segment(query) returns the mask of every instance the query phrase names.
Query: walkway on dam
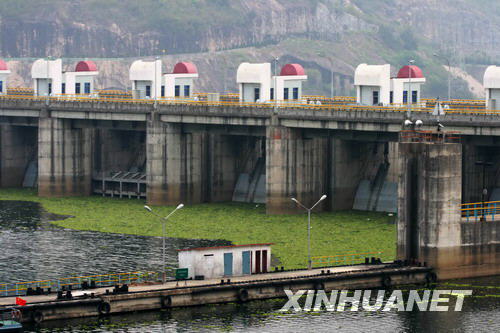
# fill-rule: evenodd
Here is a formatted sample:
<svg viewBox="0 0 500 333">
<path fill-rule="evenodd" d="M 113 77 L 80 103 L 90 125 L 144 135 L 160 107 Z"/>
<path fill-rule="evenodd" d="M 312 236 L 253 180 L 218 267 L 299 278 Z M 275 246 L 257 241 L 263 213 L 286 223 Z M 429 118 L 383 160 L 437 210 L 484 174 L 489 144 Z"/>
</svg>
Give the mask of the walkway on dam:
<svg viewBox="0 0 500 333">
<path fill-rule="evenodd" d="M 151 284 L 129 285 L 129 293 L 166 290 L 171 289 L 191 287 L 197 287 L 221 285 L 222 278 L 226 283 L 229 278 L 232 285 L 239 283 L 253 282 L 275 280 L 298 279 L 324 275 L 325 271 L 329 270 L 330 274 L 334 274 L 365 271 L 375 271 L 392 266 L 388 264 L 379 264 L 377 265 L 360 265 L 320 268 L 309 270 L 300 270 L 280 272 L 273 272 L 242 276 L 237 276 L 203 280 L 170 281 L 164 284 L 159 283 Z M 47 295 L 25 296 L 18 296 L 27 301 L 27 304 L 41 303 L 57 301 L 55 293 Z M 90 295 L 92 293 L 97 297 L 106 294 L 106 290 L 112 291 L 112 287 L 100 287 L 102 288 L 91 289 L 83 291 L 75 289 L 72 293 L 74 299 L 78 299 L 85 294 Z M 16 296 L 9 297 L 0 297 L 0 308 L 15 306 Z"/>
</svg>

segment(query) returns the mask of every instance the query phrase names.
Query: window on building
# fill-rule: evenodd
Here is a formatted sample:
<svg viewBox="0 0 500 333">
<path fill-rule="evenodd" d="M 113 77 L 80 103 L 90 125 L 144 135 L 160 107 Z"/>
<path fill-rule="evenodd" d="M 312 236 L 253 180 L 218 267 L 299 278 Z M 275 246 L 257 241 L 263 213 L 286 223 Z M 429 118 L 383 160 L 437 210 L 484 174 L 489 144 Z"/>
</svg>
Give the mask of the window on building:
<svg viewBox="0 0 500 333">
<path fill-rule="evenodd" d="M 85 82 L 84 85 L 84 93 L 86 94 L 90 94 L 91 86 L 90 82 Z"/>
<path fill-rule="evenodd" d="M 0 92 L 3 92 L 3 81 L 0 81 Z"/>
<path fill-rule="evenodd" d="M 62 83 L 61 88 L 61 93 L 64 94 L 66 93 L 66 84 L 64 83 Z"/>
<path fill-rule="evenodd" d="M 151 97 L 151 87 L 150 85 L 146 85 L 145 88 L 145 96 L 147 97 Z"/>
<path fill-rule="evenodd" d="M 175 88 L 175 97 L 179 97 L 180 95 L 180 85 L 176 85 Z"/>
<path fill-rule="evenodd" d="M 418 91 L 412 91 L 412 103 L 417 103 L 418 95 Z"/>
<path fill-rule="evenodd" d="M 284 100 L 288 100 L 289 98 L 289 88 L 284 88 Z"/>
<path fill-rule="evenodd" d="M 271 88 L 270 91 L 270 99 L 273 100 L 274 100 L 274 88 Z"/>
<path fill-rule="evenodd" d="M 254 101 L 257 102 L 255 101 L 260 100 L 260 88 L 254 88 Z"/>
<path fill-rule="evenodd" d="M 75 83 L 75 94 L 80 94 L 81 92 L 81 84 L 79 83 Z"/>
<path fill-rule="evenodd" d="M 394 92 L 392 91 L 390 91 L 390 104 L 393 104 L 394 102 Z"/>
<path fill-rule="evenodd" d="M 52 92 L 52 83 L 48 83 L 48 94 L 50 95 Z"/>
<path fill-rule="evenodd" d="M 406 91 L 403 91 L 403 102 L 404 104 L 408 103 L 408 91 L 404 90 Z"/>
<path fill-rule="evenodd" d="M 165 87 L 163 84 L 161 87 L 161 97 L 165 97 Z"/>
<path fill-rule="evenodd" d="M 184 88 L 184 95 L 185 97 L 189 97 L 190 95 L 190 87 L 189 85 L 185 85 Z"/>
<path fill-rule="evenodd" d="M 379 91 L 374 91 L 372 92 L 373 100 L 373 105 L 378 105 L 379 103 Z"/>
<path fill-rule="evenodd" d="M 293 98 L 294 100 L 298 100 L 299 98 L 299 90 L 296 86 L 296 88 L 293 88 Z"/>
</svg>

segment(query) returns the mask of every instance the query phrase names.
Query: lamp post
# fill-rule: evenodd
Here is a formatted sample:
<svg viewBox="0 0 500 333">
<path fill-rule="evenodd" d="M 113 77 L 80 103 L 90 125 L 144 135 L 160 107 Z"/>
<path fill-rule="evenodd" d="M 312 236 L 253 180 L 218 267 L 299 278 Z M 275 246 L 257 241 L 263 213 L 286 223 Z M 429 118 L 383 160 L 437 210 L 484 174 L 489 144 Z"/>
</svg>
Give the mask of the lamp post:
<svg viewBox="0 0 500 333">
<path fill-rule="evenodd" d="M 448 69 L 448 103 L 451 99 L 451 68 L 449 58 L 448 58 L 444 56 L 439 56 L 439 55 L 435 53 L 434 56 L 439 58 L 443 58 L 446 61 Z"/>
<path fill-rule="evenodd" d="M 407 97 L 408 107 L 408 109 L 407 116 L 409 120 L 411 117 L 411 113 L 412 95 L 412 91 L 411 82 L 412 74 L 412 70 L 411 66 L 415 63 L 415 60 L 409 60 L 408 70 L 409 72 L 409 85 Z"/>
<path fill-rule="evenodd" d="M 155 93 L 154 101 L 154 105 L 156 108 L 157 104 L 157 99 L 158 91 L 157 87 L 158 85 L 157 68 L 157 64 L 161 57 L 157 56 L 156 55 L 154 64 L 155 72 L 154 70 L 155 75 L 154 80 L 154 95 Z M 161 68 L 160 70 L 160 77 L 161 75 Z M 161 83 L 161 78 L 160 80 L 160 85 Z"/>
<path fill-rule="evenodd" d="M 274 83 L 273 96 L 275 108 L 274 109 L 275 114 L 277 111 L 277 104 L 278 100 L 277 95 L 278 97 L 277 80 L 277 70 L 279 57 L 275 57 L 274 60 Z"/>
<path fill-rule="evenodd" d="M 475 165 L 480 166 L 482 166 L 482 207 L 481 212 L 482 210 L 482 215 L 480 219 L 483 223 L 486 219 L 485 206 L 486 197 L 488 193 L 487 189 L 485 185 L 485 175 L 486 167 L 492 166 L 494 164 L 491 162 L 481 161 L 477 161 L 476 160 Z"/>
<path fill-rule="evenodd" d="M 298 205 L 305 209 L 308 213 L 308 224 L 307 228 L 308 232 L 308 270 L 312 269 L 311 250 L 311 231 L 310 233 L 311 225 L 311 211 L 322 201 L 328 196 L 324 195 L 310 208 L 306 207 L 295 198 L 291 198 L 291 200 L 295 202 Z"/>
<path fill-rule="evenodd" d="M 162 217 L 154 212 L 148 205 L 144 206 L 145 209 L 162 220 L 162 232 L 163 236 L 162 245 L 162 259 L 163 263 L 162 272 L 162 282 L 165 283 L 166 281 L 166 275 L 165 270 L 166 262 L 165 241 L 166 223 L 169 217 L 173 214 L 178 210 L 183 208 L 185 206 L 181 203 L 169 214 L 165 217 Z"/>
<path fill-rule="evenodd" d="M 49 86 L 50 76 L 49 71 L 50 73 L 50 62 L 52 58 L 51 56 L 47 56 L 47 59 L 46 64 L 47 62 L 46 71 L 46 88 L 47 90 L 46 105 L 49 105 L 50 97 Z"/>
</svg>

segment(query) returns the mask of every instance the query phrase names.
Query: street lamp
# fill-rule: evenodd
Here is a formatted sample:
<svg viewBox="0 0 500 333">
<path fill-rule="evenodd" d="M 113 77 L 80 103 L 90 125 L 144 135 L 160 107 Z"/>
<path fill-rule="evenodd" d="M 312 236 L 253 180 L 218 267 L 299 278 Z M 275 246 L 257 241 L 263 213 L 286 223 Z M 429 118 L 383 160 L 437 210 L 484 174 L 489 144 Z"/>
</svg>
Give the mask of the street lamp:
<svg viewBox="0 0 500 333">
<path fill-rule="evenodd" d="M 409 89 L 407 96 L 408 108 L 407 117 L 410 118 L 411 118 L 411 113 L 412 95 L 411 81 L 412 75 L 412 70 L 411 66 L 415 63 L 415 60 L 409 60 L 409 65 L 408 69 L 409 73 Z"/>
<path fill-rule="evenodd" d="M 185 206 L 181 203 L 169 214 L 165 217 L 162 217 L 154 212 L 149 206 L 145 205 L 144 208 L 149 212 L 156 216 L 162 220 L 162 235 L 163 233 L 162 250 L 163 254 L 162 255 L 163 266 L 162 271 L 162 282 L 165 283 L 166 281 L 166 274 L 165 270 L 166 264 L 165 243 L 165 234 L 166 228 L 165 228 L 168 218 L 178 210 L 183 208 Z"/>
<path fill-rule="evenodd" d="M 278 94 L 277 83 L 277 70 L 279 57 L 275 57 L 274 60 L 274 65 L 275 63 L 274 70 L 274 83 L 273 96 L 275 107 L 274 111 L 276 114 L 277 110 L 277 105 L 278 97 L 277 99 Z"/>
<path fill-rule="evenodd" d="M 311 225 L 311 211 L 322 201 L 328 196 L 324 195 L 310 208 L 306 207 L 295 198 L 290 199 L 303 208 L 308 212 L 308 263 L 308 270 L 312 269 L 311 250 L 311 231 L 310 233 Z"/>
<path fill-rule="evenodd" d="M 482 215 L 480 219 L 482 222 L 486 221 L 486 217 L 485 206 L 486 197 L 488 193 L 487 189 L 485 185 L 485 175 L 486 167 L 493 166 L 492 162 L 481 161 L 477 161 L 476 160 L 475 165 L 484 167 L 482 168 Z"/>
<path fill-rule="evenodd" d="M 433 54 L 433 55 L 438 58 L 442 58 L 447 62 L 448 72 L 448 101 L 451 101 L 451 68 L 449 58 L 448 58 L 444 56 L 440 56 L 436 53 Z"/>
</svg>

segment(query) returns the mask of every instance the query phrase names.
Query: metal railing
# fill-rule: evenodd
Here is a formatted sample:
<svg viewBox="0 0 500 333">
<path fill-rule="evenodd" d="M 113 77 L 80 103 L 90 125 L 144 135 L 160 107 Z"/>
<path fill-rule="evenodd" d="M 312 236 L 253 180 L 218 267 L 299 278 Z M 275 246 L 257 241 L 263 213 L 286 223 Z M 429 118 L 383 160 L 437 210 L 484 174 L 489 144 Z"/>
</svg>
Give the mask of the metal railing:
<svg viewBox="0 0 500 333">
<path fill-rule="evenodd" d="M 380 252 L 373 252 L 350 254 L 344 254 L 329 256 L 320 256 L 312 257 L 312 264 L 318 266 L 318 265 L 325 266 L 340 266 L 357 264 L 365 262 L 365 258 L 379 256 L 383 253 L 379 251 Z"/>
<path fill-rule="evenodd" d="M 484 216 L 484 221 L 495 221 L 496 215 L 500 215 L 500 201 L 490 201 L 486 202 L 466 203 L 461 205 L 461 214 L 462 218 L 465 218 L 466 222 L 474 222 L 481 221 Z"/>
<path fill-rule="evenodd" d="M 158 281 L 158 272 L 127 272 L 127 273 L 123 273 L 96 275 L 83 276 L 63 278 L 55 280 L 44 280 L 23 282 L 5 283 L 0 284 L 0 296 L 15 296 L 26 295 L 30 288 L 35 291 L 42 289 L 47 290 L 50 288 L 51 291 L 82 289 L 82 285 L 93 288 L 110 286 L 118 284 L 126 284 L 147 282 L 154 281 Z"/>
<path fill-rule="evenodd" d="M 399 135 L 400 142 L 416 142 L 439 143 L 459 143 L 461 138 L 460 136 L 460 132 L 454 131 L 434 131 L 412 130 L 402 130 Z"/>
<path fill-rule="evenodd" d="M 112 95 L 106 96 L 90 96 L 86 95 L 82 96 L 49 96 L 7 95 L 0 95 L 0 100 L 27 100 L 37 102 L 78 102 L 109 103 L 148 104 L 155 104 L 203 106 L 217 106 L 221 107 L 228 106 L 269 108 L 270 109 L 274 107 L 292 109 L 324 110 L 337 111 L 364 111 L 387 112 L 408 112 L 408 106 L 372 106 L 338 103 L 308 103 L 306 99 L 296 101 L 292 103 L 285 101 L 271 101 L 256 103 L 258 102 L 245 102 L 235 101 L 233 97 L 225 100 L 213 101 L 203 100 L 192 98 L 174 98 L 144 99 L 120 98 Z M 446 114 L 465 114 L 488 115 L 500 115 L 500 110 L 452 108 L 446 110 Z M 433 108 L 420 105 L 414 105 L 410 107 L 411 112 L 431 113 Z"/>
</svg>

